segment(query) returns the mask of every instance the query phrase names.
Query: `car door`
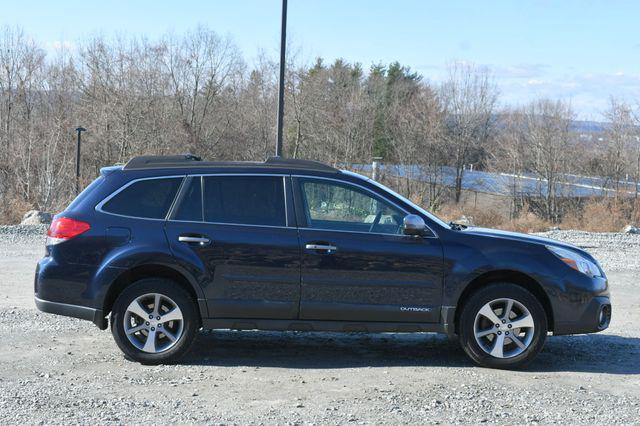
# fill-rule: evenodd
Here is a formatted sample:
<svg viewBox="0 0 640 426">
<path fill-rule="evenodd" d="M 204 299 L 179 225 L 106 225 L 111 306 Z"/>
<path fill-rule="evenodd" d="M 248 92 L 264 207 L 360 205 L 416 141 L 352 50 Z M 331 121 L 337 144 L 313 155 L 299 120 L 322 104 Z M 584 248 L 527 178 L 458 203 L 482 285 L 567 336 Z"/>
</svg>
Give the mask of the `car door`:
<svg viewBox="0 0 640 426">
<path fill-rule="evenodd" d="M 302 256 L 301 281 L 300 318 L 308 320 L 378 321 L 391 322 L 438 322 L 442 296 L 443 253 L 439 240 L 433 235 L 425 237 L 406 236 L 402 232 L 403 217 L 409 212 L 362 185 L 324 178 L 296 176 L 294 180 L 295 200 Z"/>
<path fill-rule="evenodd" d="M 190 259 L 189 264 L 196 265 L 205 294 L 210 318 L 244 318 L 289 319 L 297 318 L 300 292 L 300 258 L 299 245 L 293 210 L 287 211 L 287 192 L 291 192 L 289 179 L 281 175 L 217 175 L 191 176 L 185 184 L 172 214 L 166 226 L 166 234 L 172 249 L 178 258 Z"/>
</svg>

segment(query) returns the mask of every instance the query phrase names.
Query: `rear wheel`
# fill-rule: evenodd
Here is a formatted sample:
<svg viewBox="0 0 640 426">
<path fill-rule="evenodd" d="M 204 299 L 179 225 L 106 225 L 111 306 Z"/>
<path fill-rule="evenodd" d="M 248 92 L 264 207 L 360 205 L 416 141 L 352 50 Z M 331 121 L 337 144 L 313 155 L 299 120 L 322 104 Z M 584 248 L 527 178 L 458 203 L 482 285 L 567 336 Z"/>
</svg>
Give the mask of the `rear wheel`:
<svg viewBox="0 0 640 426">
<path fill-rule="evenodd" d="M 479 365 L 495 368 L 515 368 L 520 367 L 531 361 L 543 347 L 547 333 L 547 321 L 544 309 L 536 297 L 527 290 L 517 285 L 508 283 L 490 285 L 477 291 L 470 296 L 462 308 L 460 319 L 460 342 L 467 355 Z"/>
<path fill-rule="evenodd" d="M 151 278 L 138 281 L 126 288 L 119 296 L 114 304 L 112 311 L 111 331 L 117 344 L 128 358 L 146 364 L 173 363 L 188 351 L 195 338 L 199 324 L 197 307 L 190 295 L 175 283 L 168 280 Z"/>
</svg>

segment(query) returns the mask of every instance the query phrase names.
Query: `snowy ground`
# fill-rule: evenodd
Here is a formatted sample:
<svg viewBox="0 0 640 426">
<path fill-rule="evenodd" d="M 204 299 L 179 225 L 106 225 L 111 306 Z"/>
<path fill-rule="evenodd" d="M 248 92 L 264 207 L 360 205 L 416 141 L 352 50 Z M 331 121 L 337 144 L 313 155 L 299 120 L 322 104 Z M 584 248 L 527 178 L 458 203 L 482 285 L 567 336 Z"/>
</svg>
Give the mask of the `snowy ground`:
<svg viewBox="0 0 640 426">
<path fill-rule="evenodd" d="M 122 423 L 290 424 L 307 423 L 435 423 L 482 422 L 502 424 L 543 423 L 598 424 L 610 423 L 627 424 L 640 422 L 640 290 L 637 280 L 640 273 L 640 236 L 557 231 L 545 234 L 587 248 L 600 260 L 610 278 L 614 311 L 611 327 L 601 334 L 551 337 L 535 362 L 524 371 L 496 371 L 473 366 L 458 347 L 441 336 L 426 334 L 343 335 L 339 334 L 254 332 L 202 332 L 194 349 L 180 365 L 146 367 L 124 360 L 108 331 L 102 332 L 90 323 L 37 312 L 32 302 L 34 264 L 43 252 L 43 228 L 0 227 L 0 424 L 62 423 L 67 424 Z"/>
</svg>

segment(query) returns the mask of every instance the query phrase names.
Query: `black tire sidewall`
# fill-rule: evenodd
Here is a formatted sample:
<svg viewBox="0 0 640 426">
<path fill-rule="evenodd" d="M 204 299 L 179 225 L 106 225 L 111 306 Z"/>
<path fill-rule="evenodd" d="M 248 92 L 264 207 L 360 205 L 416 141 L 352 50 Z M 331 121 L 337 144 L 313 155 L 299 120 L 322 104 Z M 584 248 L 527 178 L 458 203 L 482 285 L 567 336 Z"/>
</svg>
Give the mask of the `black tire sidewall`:
<svg viewBox="0 0 640 426">
<path fill-rule="evenodd" d="M 496 283 L 478 290 L 469 297 L 463 306 L 460 318 L 460 342 L 467 355 L 476 363 L 482 366 L 493 368 L 501 368 L 508 369 L 521 367 L 532 361 L 542 348 L 546 339 L 548 328 L 545 310 L 539 300 L 528 290 L 515 284 L 507 283 Z M 499 298 L 510 298 L 523 304 L 530 312 L 534 321 L 534 335 L 530 345 L 524 352 L 514 357 L 501 359 L 493 357 L 480 348 L 475 338 L 474 329 L 475 318 L 477 313 L 486 303 Z"/>
<path fill-rule="evenodd" d="M 183 356 L 190 348 L 195 338 L 199 325 L 199 315 L 197 305 L 191 296 L 176 283 L 170 280 L 150 278 L 138 281 L 125 288 L 116 300 L 113 306 L 111 316 L 111 331 L 115 341 L 127 358 L 145 364 L 167 364 L 175 362 Z M 167 351 L 155 354 L 143 352 L 130 343 L 124 331 L 124 316 L 130 303 L 138 297 L 148 293 L 160 293 L 172 299 L 179 307 L 183 315 L 183 332 L 177 343 Z"/>
</svg>

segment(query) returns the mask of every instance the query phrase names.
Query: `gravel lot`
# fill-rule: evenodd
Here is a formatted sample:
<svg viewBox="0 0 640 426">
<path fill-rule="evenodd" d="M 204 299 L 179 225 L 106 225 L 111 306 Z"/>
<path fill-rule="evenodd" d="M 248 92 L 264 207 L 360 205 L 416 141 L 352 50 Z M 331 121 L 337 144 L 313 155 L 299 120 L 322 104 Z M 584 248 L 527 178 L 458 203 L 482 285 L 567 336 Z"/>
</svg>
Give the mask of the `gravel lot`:
<svg viewBox="0 0 640 426">
<path fill-rule="evenodd" d="M 546 235 L 585 247 L 599 259 L 610 277 L 613 303 L 613 321 L 606 333 L 549 338 L 543 352 L 526 371 L 497 371 L 472 366 L 458 346 L 439 335 L 278 333 L 217 331 L 201 333 L 194 349 L 181 365 L 146 367 L 124 360 L 108 332 L 100 332 L 92 323 L 37 312 L 33 303 L 33 274 L 36 260 L 43 254 L 43 227 L 0 227 L 0 424 L 64 423 L 69 424 L 120 423 L 288 424 L 361 423 L 498 423 L 640 424 L 640 285 L 636 282 L 640 271 L 640 236 L 562 231 L 551 232 Z"/>
</svg>

